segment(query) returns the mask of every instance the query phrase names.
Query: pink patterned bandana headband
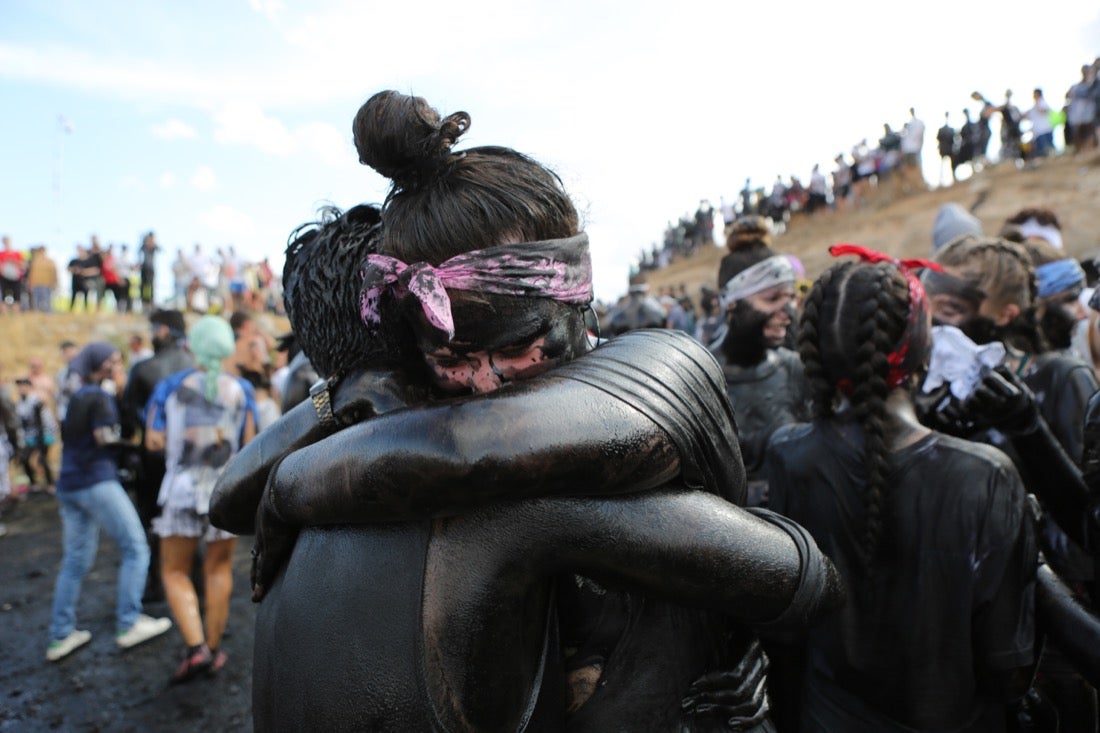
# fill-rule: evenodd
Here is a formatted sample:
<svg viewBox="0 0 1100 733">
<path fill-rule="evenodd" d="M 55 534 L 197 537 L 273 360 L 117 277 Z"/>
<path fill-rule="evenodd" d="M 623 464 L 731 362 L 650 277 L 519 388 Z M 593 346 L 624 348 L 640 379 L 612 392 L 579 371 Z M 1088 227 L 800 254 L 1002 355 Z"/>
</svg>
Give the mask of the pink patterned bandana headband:
<svg viewBox="0 0 1100 733">
<path fill-rule="evenodd" d="M 381 322 L 380 300 L 384 291 L 391 290 L 397 296 L 411 295 L 419 301 L 429 322 L 453 339 L 455 332 L 448 289 L 527 297 L 548 298 L 564 303 L 587 304 L 593 299 L 590 258 L 587 233 L 567 238 L 500 246 L 463 253 L 434 266 L 423 262 L 408 264 L 390 256 L 373 254 L 367 256 L 362 269 L 363 284 L 360 299 L 362 320 L 369 325 Z"/>
</svg>

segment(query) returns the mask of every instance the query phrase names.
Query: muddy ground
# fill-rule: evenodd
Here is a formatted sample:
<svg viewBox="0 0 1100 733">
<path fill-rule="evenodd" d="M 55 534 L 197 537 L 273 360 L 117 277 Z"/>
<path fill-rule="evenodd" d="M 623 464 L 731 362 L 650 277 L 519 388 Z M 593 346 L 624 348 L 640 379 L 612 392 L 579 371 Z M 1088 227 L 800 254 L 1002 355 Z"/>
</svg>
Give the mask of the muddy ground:
<svg viewBox="0 0 1100 733">
<path fill-rule="evenodd" d="M 45 494 L 32 494 L 0 519 L 7 527 L 7 535 L 0 538 L 0 733 L 51 731 L 102 732 L 159 731 L 214 733 L 251 730 L 251 679 L 254 606 L 250 601 L 248 584 L 250 536 L 239 540 L 234 566 L 235 585 L 227 634 L 222 646 L 230 657 L 226 668 L 215 678 L 202 677 L 186 685 L 170 686 L 168 680 L 180 658 L 184 642 L 176 629 L 123 653 L 113 644 L 118 552 L 108 535 L 101 534 L 99 552 L 94 567 L 85 580 L 78 608 L 78 627 L 92 631 L 92 641 L 58 663 L 45 661 L 52 590 L 61 557 L 61 529 L 55 498 Z M 170 616 L 166 603 L 148 605 L 145 612 L 155 616 Z"/>
</svg>

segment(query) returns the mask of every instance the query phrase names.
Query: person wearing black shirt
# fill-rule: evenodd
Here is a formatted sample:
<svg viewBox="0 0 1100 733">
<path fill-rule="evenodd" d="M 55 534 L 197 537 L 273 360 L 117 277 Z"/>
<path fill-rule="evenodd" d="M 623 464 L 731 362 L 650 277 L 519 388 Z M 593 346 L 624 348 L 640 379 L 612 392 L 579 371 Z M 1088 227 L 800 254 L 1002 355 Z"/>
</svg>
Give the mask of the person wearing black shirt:
<svg viewBox="0 0 1100 733">
<path fill-rule="evenodd" d="M 931 431 L 917 422 L 911 392 L 930 355 L 929 311 L 922 287 L 906 265 L 861 248 L 833 247 L 834 254 L 854 253 L 870 261 L 835 264 L 818 279 L 805 304 L 799 345 L 814 398 L 815 421 L 778 429 L 769 445 L 767 458 L 773 509 L 804 525 L 846 578 L 849 602 L 808 633 L 805 643 L 802 731 L 884 732 L 889 731 L 1005 731 L 1009 702 L 1026 692 L 1035 655 L 1034 596 L 1037 561 L 1035 533 L 1021 480 L 1010 460 L 998 450 Z"/>
</svg>

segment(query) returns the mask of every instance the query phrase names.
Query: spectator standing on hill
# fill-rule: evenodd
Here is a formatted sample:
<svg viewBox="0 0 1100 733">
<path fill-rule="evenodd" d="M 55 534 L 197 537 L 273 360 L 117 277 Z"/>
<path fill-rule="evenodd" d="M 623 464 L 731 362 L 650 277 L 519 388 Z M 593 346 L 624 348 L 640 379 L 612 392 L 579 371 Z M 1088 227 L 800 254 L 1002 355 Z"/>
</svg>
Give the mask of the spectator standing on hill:
<svg viewBox="0 0 1100 733">
<path fill-rule="evenodd" d="M 808 192 L 808 197 L 806 207 L 807 212 L 811 214 L 820 209 L 827 207 L 827 182 L 823 173 L 821 172 L 819 164 L 814 164 L 809 181 Z"/>
<path fill-rule="evenodd" d="M 1100 93 L 1100 83 L 1097 79 L 1096 69 L 1090 64 L 1081 67 L 1082 79 L 1070 88 L 1068 94 L 1069 107 L 1067 113 L 1066 128 L 1072 130 L 1072 136 L 1074 151 L 1078 152 L 1096 147 L 1096 138 L 1097 98 Z"/>
<path fill-rule="evenodd" d="M 1032 149 L 1030 158 L 1036 159 L 1046 157 L 1053 152 L 1053 126 L 1050 119 L 1051 109 L 1044 97 L 1042 88 L 1035 88 L 1033 92 L 1033 106 L 1024 113 L 1024 117 L 1029 121 L 1032 135 Z"/>
<path fill-rule="evenodd" d="M 915 167 L 919 173 L 922 169 L 922 152 L 926 127 L 924 122 L 915 115 L 915 108 L 909 108 L 910 118 L 904 125 L 901 138 L 901 150 L 904 163 L 911 167 Z"/>
<path fill-rule="evenodd" d="M 69 312 L 74 312 L 76 301 L 79 295 L 82 302 L 82 307 L 86 311 L 88 307 L 87 294 L 87 284 L 83 273 L 85 260 L 88 253 L 82 245 L 76 245 L 76 253 L 68 262 L 66 268 L 70 275 L 70 301 Z"/>
<path fill-rule="evenodd" d="M 956 156 L 956 149 L 957 141 L 956 132 L 949 122 L 949 112 L 945 112 L 944 117 L 944 123 L 937 132 L 937 142 L 938 152 L 941 160 L 940 173 L 940 182 L 943 186 L 943 160 L 947 161 L 952 183 L 956 182 L 954 161 Z"/>
<path fill-rule="evenodd" d="M 155 262 L 156 255 L 160 250 L 155 238 L 154 232 L 150 231 L 144 235 L 139 252 L 141 300 L 143 311 L 148 312 L 155 301 L 155 292 L 154 288 L 156 267 Z"/>
<path fill-rule="evenodd" d="M 25 268 L 25 263 L 22 253 L 13 248 L 10 236 L 5 235 L 2 239 L 2 249 L 0 249 L 0 313 L 6 314 L 13 310 L 19 313 L 22 309 L 21 303 Z M 11 301 L 9 306 L 9 297 Z"/>
<path fill-rule="evenodd" d="M 62 425 L 62 464 L 57 486 L 57 495 L 63 530 L 63 555 L 55 587 L 46 657 L 50 661 L 58 661 L 91 640 L 91 632 L 76 628 L 76 610 L 83 581 L 93 564 L 100 528 L 109 533 L 118 545 L 121 555 L 116 613 L 116 645 L 124 650 L 166 632 L 172 625 L 168 618 L 153 619 L 142 612 L 141 596 L 149 560 L 149 549 L 134 506 L 118 480 L 115 460 L 110 446 L 119 442 L 119 414 L 114 398 L 99 385 L 108 378 L 120 384 L 125 380 L 120 351 L 108 343 L 93 342 L 82 349 L 72 361 L 71 368 L 81 377 L 82 386 L 72 398 Z"/>
<path fill-rule="evenodd" d="M 1019 160 L 1022 155 L 1021 141 L 1022 133 L 1021 127 L 1022 115 L 1018 107 L 1012 103 L 1012 90 L 1008 88 L 1005 92 L 1005 101 L 999 108 L 1002 117 L 1001 124 L 1001 141 L 1000 160 Z"/>
<path fill-rule="evenodd" d="M 96 292 L 96 312 L 101 312 L 105 298 L 106 290 L 106 278 L 103 270 L 104 252 L 96 235 L 92 235 L 90 246 L 86 260 L 87 262 L 84 274 L 88 292 Z"/>
<path fill-rule="evenodd" d="M 52 312 L 52 300 L 58 286 L 58 276 L 57 265 L 48 254 L 44 245 L 38 245 L 32 249 L 31 256 L 26 276 L 26 283 L 30 293 L 31 308 L 38 312 L 47 313 Z"/>
</svg>

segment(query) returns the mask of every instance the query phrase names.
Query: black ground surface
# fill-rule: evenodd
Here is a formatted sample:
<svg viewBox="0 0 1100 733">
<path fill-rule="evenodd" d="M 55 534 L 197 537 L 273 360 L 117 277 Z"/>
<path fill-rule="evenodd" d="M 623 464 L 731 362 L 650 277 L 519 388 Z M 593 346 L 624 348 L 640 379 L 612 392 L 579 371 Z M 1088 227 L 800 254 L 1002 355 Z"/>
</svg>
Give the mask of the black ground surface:
<svg viewBox="0 0 1100 733">
<path fill-rule="evenodd" d="M 168 681 L 182 654 L 183 642 L 177 629 L 124 652 L 113 644 L 118 552 L 108 535 L 101 533 L 98 557 L 84 584 L 78 608 L 78 627 L 93 632 L 91 642 L 59 662 L 51 663 L 45 659 L 53 587 L 61 556 L 61 527 L 55 498 L 46 494 L 30 494 L 0 519 L 7 527 L 7 535 L 0 538 L 0 733 L 31 733 L 39 731 L 113 732 L 144 731 L 200 731 L 207 733 L 251 730 L 251 680 L 254 607 L 249 598 L 248 577 L 251 536 L 239 539 L 234 564 L 234 586 L 227 634 L 222 645 L 230 660 L 216 677 L 202 677 L 185 685 L 169 686 Z M 170 616 L 166 603 L 148 604 L 145 610 L 151 616 Z"/>
</svg>

